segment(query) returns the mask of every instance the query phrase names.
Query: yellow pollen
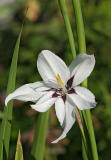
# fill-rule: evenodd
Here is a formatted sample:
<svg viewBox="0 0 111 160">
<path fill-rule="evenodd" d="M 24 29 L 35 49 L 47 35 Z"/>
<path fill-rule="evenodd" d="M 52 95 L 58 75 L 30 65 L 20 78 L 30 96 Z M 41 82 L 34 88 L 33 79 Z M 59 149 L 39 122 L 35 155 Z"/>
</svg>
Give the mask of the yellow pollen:
<svg viewBox="0 0 111 160">
<path fill-rule="evenodd" d="M 58 83 L 61 87 L 65 85 L 64 84 L 59 74 L 57 74 L 56 79 Z"/>
</svg>

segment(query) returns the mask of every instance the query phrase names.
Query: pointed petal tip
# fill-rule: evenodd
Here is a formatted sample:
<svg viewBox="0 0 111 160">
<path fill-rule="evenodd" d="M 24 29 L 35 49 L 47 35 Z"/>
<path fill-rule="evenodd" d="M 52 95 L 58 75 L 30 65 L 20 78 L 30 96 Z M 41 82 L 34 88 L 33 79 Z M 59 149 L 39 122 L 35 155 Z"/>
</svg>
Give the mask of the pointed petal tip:
<svg viewBox="0 0 111 160">
<path fill-rule="evenodd" d="M 88 54 L 84 52 L 83 52 L 81 53 L 80 54 L 80 55 L 84 55 L 91 58 L 93 60 L 95 60 L 95 58 L 94 54 Z"/>
<path fill-rule="evenodd" d="M 8 102 L 12 99 L 10 95 L 10 94 L 6 97 L 5 102 L 5 106 L 7 107 Z"/>
<path fill-rule="evenodd" d="M 94 106 L 95 107 L 98 103 L 95 101 Z"/>
<path fill-rule="evenodd" d="M 55 140 L 50 143 L 55 144 L 57 143 L 64 138 L 59 138 Z"/>
<path fill-rule="evenodd" d="M 89 56 L 93 57 L 91 58 L 95 58 L 94 54 L 93 54 Z"/>
<path fill-rule="evenodd" d="M 53 144 L 58 143 L 58 141 L 56 140 L 51 142 Z"/>
<path fill-rule="evenodd" d="M 7 108 L 8 101 L 6 97 L 5 101 L 5 105 Z"/>
<path fill-rule="evenodd" d="M 49 53 L 49 50 L 43 50 L 40 52 L 44 53 L 48 51 Z"/>
<path fill-rule="evenodd" d="M 38 112 L 46 112 L 42 109 L 41 111 L 41 109 L 38 105 L 34 104 L 32 105 L 30 105 L 32 109 Z"/>
<path fill-rule="evenodd" d="M 43 55 L 49 53 L 51 53 L 51 51 L 47 50 L 43 50 L 40 52 L 40 56 L 42 54 Z"/>
<path fill-rule="evenodd" d="M 96 101 L 92 103 L 92 105 L 91 109 L 95 107 L 96 107 L 97 103 Z"/>
<path fill-rule="evenodd" d="M 54 144 L 57 143 L 61 140 L 63 140 L 66 136 L 66 134 L 65 134 L 61 136 L 55 140 L 50 143 Z"/>
<path fill-rule="evenodd" d="M 31 108 L 35 110 L 36 110 L 35 107 L 35 105 L 33 104 L 29 106 L 31 107 Z"/>
<path fill-rule="evenodd" d="M 90 55 L 92 61 L 95 61 L 95 57 L 93 53 L 92 55 Z"/>
<path fill-rule="evenodd" d="M 90 107 L 88 107 L 84 109 L 83 108 L 79 108 L 79 110 L 88 110 L 92 109 L 96 107 L 97 103 L 96 102 L 91 104 L 93 105 L 89 108 Z"/>
</svg>

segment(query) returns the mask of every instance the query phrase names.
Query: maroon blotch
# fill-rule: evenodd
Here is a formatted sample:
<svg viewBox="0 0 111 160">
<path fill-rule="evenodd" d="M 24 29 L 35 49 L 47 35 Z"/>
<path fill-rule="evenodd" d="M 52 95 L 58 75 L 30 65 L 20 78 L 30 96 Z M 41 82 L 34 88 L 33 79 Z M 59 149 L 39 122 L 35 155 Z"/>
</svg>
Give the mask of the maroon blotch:
<svg viewBox="0 0 111 160">
<path fill-rule="evenodd" d="M 46 91 L 56 91 L 56 89 L 54 88 L 50 88 L 48 89 L 43 91 L 43 92 Z"/>
<path fill-rule="evenodd" d="M 72 83 L 73 83 L 74 76 L 72 76 L 67 82 L 66 88 L 68 89 L 72 87 Z"/>
<path fill-rule="evenodd" d="M 76 93 L 74 89 L 73 88 L 71 89 L 66 93 L 71 94 L 75 94 Z"/>
<path fill-rule="evenodd" d="M 55 98 L 59 96 L 59 93 L 58 95 L 55 91 L 52 95 L 52 98 Z"/>
<path fill-rule="evenodd" d="M 65 105 L 66 99 L 66 95 L 63 95 L 62 98 L 64 102 Z"/>
</svg>

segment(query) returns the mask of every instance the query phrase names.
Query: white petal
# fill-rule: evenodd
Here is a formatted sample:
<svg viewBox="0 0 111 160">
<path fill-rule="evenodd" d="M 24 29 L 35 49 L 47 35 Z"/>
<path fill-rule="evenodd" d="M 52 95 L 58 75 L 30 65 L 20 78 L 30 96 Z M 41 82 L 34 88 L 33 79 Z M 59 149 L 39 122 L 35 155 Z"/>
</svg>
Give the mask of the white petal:
<svg viewBox="0 0 111 160">
<path fill-rule="evenodd" d="M 65 105 L 62 98 L 58 97 L 60 98 L 57 98 L 57 101 L 55 103 L 55 109 L 57 117 L 62 127 L 64 121 L 65 115 Z"/>
<path fill-rule="evenodd" d="M 97 103 L 95 101 L 95 97 L 93 93 L 88 89 L 83 87 L 75 86 L 77 87 L 74 87 L 75 90 L 78 95 L 85 100 L 92 103 Z"/>
<path fill-rule="evenodd" d="M 42 91 L 49 89 L 47 86 L 45 86 L 43 82 L 34 82 L 36 83 L 32 83 L 26 84 L 22 86 L 17 89 L 12 93 L 7 96 L 5 100 L 5 105 L 7 105 L 7 104 L 10 100 L 15 99 L 23 101 L 26 101 L 24 102 L 29 101 L 36 102 L 41 96 L 45 94 L 46 93 Z"/>
<path fill-rule="evenodd" d="M 52 98 L 52 94 L 55 93 L 51 91 L 49 92 L 39 99 L 39 100 L 35 105 L 31 105 L 31 107 L 37 111 L 42 112 L 46 112 L 55 102 L 57 98 Z"/>
<path fill-rule="evenodd" d="M 48 82 L 44 82 L 44 84 L 48 87 L 52 88 L 56 88 L 56 89 L 60 88 L 59 84 L 58 84 L 55 82 L 49 80 Z"/>
<path fill-rule="evenodd" d="M 87 101 L 81 97 L 77 94 L 69 94 L 68 96 L 71 101 L 72 99 L 72 106 L 74 104 L 75 105 L 81 110 L 90 109 L 96 106 L 96 103 L 92 103 Z"/>
<path fill-rule="evenodd" d="M 69 69 L 72 77 L 74 75 L 73 87 L 74 86 L 75 86 L 79 84 L 89 76 L 93 69 L 95 64 L 95 59 L 94 55 L 88 55 L 84 53 L 82 53 L 78 55 L 74 61 L 73 61 L 69 67 Z"/>
<path fill-rule="evenodd" d="M 64 126 L 64 130 L 60 137 L 51 143 L 56 143 L 66 137 L 67 134 L 72 127 L 75 121 L 74 110 L 74 105 L 72 105 L 67 101 L 66 100 L 65 111 L 66 111 L 65 115 Z"/>
<path fill-rule="evenodd" d="M 37 67 L 40 74 L 42 78 L 45 82 L 49 82 L 50 81 L 55 82 L 58 86 L 57 82 L 56 77 L 59 73 L 59 75 L 64 84 L 66 84 L 67 80 L 69 79 L 70 73 L 68 68 L 62 59 L 60 58 L 50 51 L 46 50 L 44 50 L 39 54 L 37 62 Z"/>
</svg>

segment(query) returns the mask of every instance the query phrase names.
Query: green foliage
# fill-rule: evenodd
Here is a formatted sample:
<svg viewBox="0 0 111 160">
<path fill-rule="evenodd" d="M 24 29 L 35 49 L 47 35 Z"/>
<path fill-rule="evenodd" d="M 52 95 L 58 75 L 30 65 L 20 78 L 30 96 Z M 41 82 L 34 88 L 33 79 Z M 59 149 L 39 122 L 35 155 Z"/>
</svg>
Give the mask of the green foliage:
<svg viewBox="0 0 111 160">
<path fill-rule="evenodd" d="M 49 111 L 45 112 L 47 113 L 40 113 L 39 118 L 38 116 L 37 124 L 35 132 L 35 135 L 32 148 L 32 154 L 35 159 L 36 160 L 43 160 L 45 151 L 45 146 L 46 138 L 48 123 L 49 115 Z"/>
<path fill-rule="evenodd" d="M 22 149 L 21 138 L 20 131 L 19 131 L 17 143 L 16 150 L 15 160 L 23 160 L 23 153 Z"/>
<path fill-rule="evenodd" d="M 0 148 L 2 148 L 1 152 L 0 153 L 0 158 L 1 158 L 0 160 L 4 159 L 3 158 L 4 152 L 7 160 L 8 159 L 9 145 L 10 138 L 11 126 L 12 114 L 13 102 L 9 102 L 7 106 L 7 107 L 4 108 L 4 115 L 1 126 L 0 131 Z M 7 89 L 7 95 L 14 91 L 15 87 L 16 76 L 17 68 L 18 55 L 19 51 L 20 41 L 22 29 L 18 37 L 15 47 L 13 56 L 10 70 L 8 82 Z"/>
<path fill-rule="evenodd" d="M 111 36 L 111 8 L 111 0 L 83 0 L 82 3 L 83 16 L 84 20 L 86 37 L 87 49 L 87 54 L 94 54 L 96 59 L 96 64 L 95 68 L 88 81 L 88 88 L 95 94 L 98 105 L 96 108 L 91 110 L 93 117 L 94 131 L 95 129 L 98 150 L 99 152 L 99 159 L 110 160 L 111 156 L 110 147 L 111 149 L 111 80 Z M 63 22 L 57 2 L 57 0 L 52 1 L 46 0 L 39 0 L 39 6 L 40 10 L 38 14 L 38 18 L 34 21 L 27 19 L 27 22 L 25 23 L 22 41 L 20 50 L 19 61 L 19 65 L 17 71 L 17 75 L 16 88 L 24 84 L 33 82 L 38 81 L 40 77 L 37 71 L 36 65 L 37 57 L 39 52 L 44 49 L 48 49 L 54 52 L 65 60 L 65 62 L 69 65 L 72 59 L 69 42 L 66 34 L 66 30 Z M 0 31 L 2 27 L 2 31 L 0 33 L 0 125 L 4 116 L 3 109 L 4 105 L 4 101 L 3 97 L 6 89 L 8 76 L 12 54 L 18 32 L 20 29 L 21 25 L 20 25 L 24 15 L 24 7 L 28 1 L 26 0 L 22 0 L 17 3 L 17 9 L 15 6 L 15 14 L 13 14 L 13 20 L 9 22 L 6 22 L 0 19 Z M 80 160 L 82 156 L 81 151 L 81 137 L 80 133 L 76 123 L 73 127 L 65 140 L 56 145 L 52 145 L 47 141 L 51 141 L 55 139 L 60 135 L 61 129 L 56 119 L 55 113 L 53 108 L 50 114 L 48 132 L 48 137 L 46 140 L 47 145 L 45 149 L 45 160 L 50 153 L 51 159 L 56 159 L 55 156 L 59 160 L 75 159 Z M 31 110 L 29 106 L 30 103 L 23 103 L 19 101 L 15 101 L 13 110 L 14 110 L 13 114 L 11 136 L 10 150 L 9 159 L 14 159 L 15 155 L 16 141 L 18 133 L 18 129 L 20 128 L 22 132 L 23 136 L 22 137 L 23 141 L 22 141 L 24 153 L 24 159 L 28 160 L 32 159 L 31 154 L 33 133 L 35 121 L 39 114 Z M 75 28 L 76 30 L 75 20 L 73 16 L 73 11 L 72 4 L 71 0 L 67 1 L 68 9 L 75 37 L 76 37 Z M 77 38 L 75 38 L 76 49 L 77 47 Z M 0 153 L 2 152 L 3 146 L 0 149 Z M 49 151 L 47 153 L 47 147 Z"/>
</svg>

